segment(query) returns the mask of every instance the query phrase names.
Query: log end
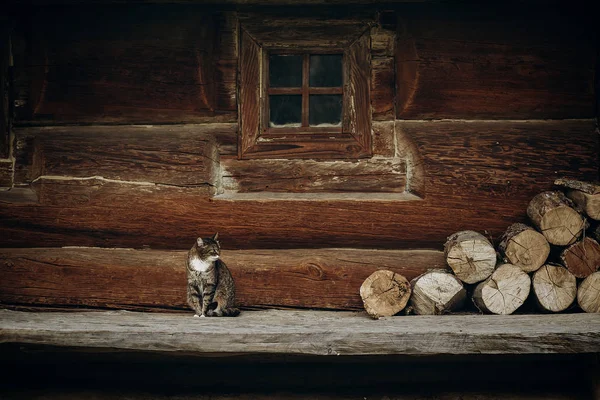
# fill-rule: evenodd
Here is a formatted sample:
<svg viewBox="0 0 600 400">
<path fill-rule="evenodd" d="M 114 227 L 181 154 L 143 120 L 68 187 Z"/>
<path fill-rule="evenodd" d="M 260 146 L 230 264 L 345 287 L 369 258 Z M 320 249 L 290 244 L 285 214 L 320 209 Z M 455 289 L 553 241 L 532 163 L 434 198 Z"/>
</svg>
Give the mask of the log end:
<svg viewBox="0 0 600 400">
<path fill-rule="evenodd" d="M 392 271 L 386 270 L 379 270 L 370 275 L 363 283 L 360 289 L 360 293 L 365 309 L 370 316 L 377 319 L 381 317 L 392 316 L 404 309 L 409 300 L 411 293 L 411 286 L 408 280 L 403 276 Z"/>
</svg>

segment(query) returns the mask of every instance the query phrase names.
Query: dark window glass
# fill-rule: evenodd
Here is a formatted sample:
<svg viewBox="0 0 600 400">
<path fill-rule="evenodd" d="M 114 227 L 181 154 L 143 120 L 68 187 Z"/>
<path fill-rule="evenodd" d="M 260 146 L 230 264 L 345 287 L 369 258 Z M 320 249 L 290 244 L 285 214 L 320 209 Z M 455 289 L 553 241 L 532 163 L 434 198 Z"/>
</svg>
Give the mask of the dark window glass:
<svg viewBox="0 0 600 400">
<path fill-rule="evenodd" d="M 339 87 L 343 85 L 342 72 L 342 54 L 328 54 L 326 55 L 310 55 L 310 76 L 309 81 L 311 87 Z"/>
<path fill-rule="evenodd" d="M 309 100 L 309 126 L 330 125 L 337 126 L 341 124 L 342 108 L 342 95 L 310 95 Z"/>
<path fill-rule="evenodd" d="M 280 127 L 284 126 L 291 127 L 297 127 L 301 126 L 302 110 L 302 95 L 269 95 L 270 120 L 269 125 L 271 127 Z"/>
<path fill-rule="evenodd" d="M 299 55 L 269 55 L 269 85 L 272 87 L 302 87 L 302 74 L 303 56 Z"/>
</svg>

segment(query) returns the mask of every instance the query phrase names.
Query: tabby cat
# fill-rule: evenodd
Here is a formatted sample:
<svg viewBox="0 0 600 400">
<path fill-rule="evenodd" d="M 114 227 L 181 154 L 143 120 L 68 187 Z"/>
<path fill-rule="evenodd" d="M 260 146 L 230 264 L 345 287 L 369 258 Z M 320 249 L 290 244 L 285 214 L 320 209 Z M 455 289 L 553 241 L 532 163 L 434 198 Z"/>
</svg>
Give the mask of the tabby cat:
<svg viewBox="0 0 600 400">
<path fill-rule="evenodd" d="M 190 306 L 195 312 L 195 317 L 216 316 L 236 316 L 240 313 L 239 309 L 234 308 L 235 294 L 235 287 L 233 279 L 225 263 L 220 260 L 220 246 L 217 234 L 210 238 L 198 238 L 188 253 L 187 266 L 187 299 Z"/>
</svg>

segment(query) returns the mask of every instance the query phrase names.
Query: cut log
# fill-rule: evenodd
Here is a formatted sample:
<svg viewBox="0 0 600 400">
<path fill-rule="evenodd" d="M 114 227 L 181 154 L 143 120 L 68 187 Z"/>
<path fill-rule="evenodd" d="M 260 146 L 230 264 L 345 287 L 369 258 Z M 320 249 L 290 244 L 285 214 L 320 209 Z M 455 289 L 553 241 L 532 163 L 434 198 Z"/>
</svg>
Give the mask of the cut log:
<svg viewBox="0 0 600 400">
<path fill-rule="evenodd" d="M 582 281 L 577 292 L 577 301 L 582 310 L 589 313 L 600 313 L 600 272 L 595 272 Z"/>
<path fill-rule="evenodd" d="M 386 270 L 379 270 L 370 275 L 362 284 L 360 290 L 360 295 L 363 301 L 364 307 L 367 312 L 371 317 L 376 318 L 395 315 L 405 307 L 409 300 L 411 293 L 411 287 L 409 281 L 403 276 L 392 271 Z"/>
<path fill-rule="evenodd" d="M 572 190 L 567 192 L 567 196 L 576 204 L 578 208 L 582 210 L 586 215 L 592 219 L 596 220 L 600 220 L 600 193 L 596 194 L 589 194 L 582 191 L 576 190 Z"/>
<path fill-rule="evenodd" d="M 466 283 L 471 284 L 482 281 L 489 277 L 494 269 L 497 259 L 496 252 L 490 241 L 478 232 L 466 230 L 454 233 L 447 240 L 444 246 L 444 252 L 447 264 L 449 265 L 459 279 Z"/>
<path fill-rule="evenodd" d="M 569 307 L 575 299 L 577 294 L 577 288 L 575 276 L 562 266 L 549 264 L 546 264 L 533 274 L 533 290 L 535 298 L 539 306 L 545 311 L 558 312 L 563 311 Z"/>
<path fill-rule="evenodd" d="M 412 293 L 410 300 L 410 305 L 415 313 L 421 315 L 436 315 L 443 314 L 458 310 L 463 306 L 466 299 L 466 291 L 462 283 L 457 277 L 452 274 L 442 270 L 430 271 L 416 278 L 411 281 Z"/>
<path fill-rule="evenodd" d="M 537 270 L 545 263 L 550 251 L 550 247 L 548 242 L 545 237 L 534 229 L 522 223 L 515 223 L 507 228 L 501 239 L 498 248 L 503 256 L 505 262 L 510 263 L 519 267 L 525 272 L 532 272 Z"/>
<path fill-rule="evenodd" d="M 600 244 L 595 240 L 586 236 L 584 239 L 575 243 L 567 248 L 562 252 L 560 257 L 563 265 L 577 278 L 584 278 L 597 271 L 600 267 Z"/>
<path fill-rule="evenodd" d="M 585 220 L 576 210 L 571 207 L 571 202 L 562 192 L 554 191 L 546 191 L 535 196 L 530 202 L 527 209 L 527 213 L 529 217 L 535 225 L 547 239 L 549 243 L 560 246 L 565 246 L 574 243 L 580 236 L 585 226 Z"/>
<path fill-rule="evenodd" d="M 557 179 L 554 181 L 554 185 L 569 189 L 577 190 L 592 195 L 596 194 L 600 194 L 600 185 L 594 183 L 582 181 L 567 179 Z"/>
<path fill-rule="evenodd" d="M 505 315 L 511 314 L 519 308 L 525 301 L 529 295 L 531 282 L 530 277 L 517 266 L 510 264 L 502 264 L 496 269 L 488 279 L 481 283 L 474 289 L 473 300 L 476 306 L 482 311 L 490 313 Z"/>
</svg>

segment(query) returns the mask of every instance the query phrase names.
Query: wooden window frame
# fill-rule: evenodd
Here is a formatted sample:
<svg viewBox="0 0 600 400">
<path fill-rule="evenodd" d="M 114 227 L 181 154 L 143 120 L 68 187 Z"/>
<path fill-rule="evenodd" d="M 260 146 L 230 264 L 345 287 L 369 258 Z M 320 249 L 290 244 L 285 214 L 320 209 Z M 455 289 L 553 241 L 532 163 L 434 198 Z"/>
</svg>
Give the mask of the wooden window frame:
<svg viewBox="0 0 600 400">
<path fill-rule="evenodd" d="M 372 144 L 370 94 L 371 59 L 370 50 L 370 29 L 357 30 L 353 36 L 348 36 L 347 31 L 338 32 L 334 23 L 324 29 L 315 30 L 314 34 L 308 31 L 307 39 L 286 42 L 285 37 L 281 38 L 277 36 L 278 30 L 259 32 L 255 34 L 242 23 L 240 36 L 239 113 L 239 122 L 238 159 L 296 158 L 317 159 L 350 159 L 367 158 L 372 156 Z M 267 84 L 268 78 L 268 52 L 325 54 L 330 53 L 343 54 L 343 89 L 342 126 L 341 130 L 315 128 L 292 130 L 281 128 L 269 129 Z"/>
</svg>

